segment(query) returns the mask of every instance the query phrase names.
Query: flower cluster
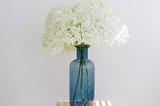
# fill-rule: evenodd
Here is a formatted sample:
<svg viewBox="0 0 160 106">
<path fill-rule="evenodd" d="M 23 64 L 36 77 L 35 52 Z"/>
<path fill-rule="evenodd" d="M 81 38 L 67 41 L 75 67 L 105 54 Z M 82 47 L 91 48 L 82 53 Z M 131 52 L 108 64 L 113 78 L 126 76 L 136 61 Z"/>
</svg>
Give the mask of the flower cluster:
<svg viewBox="0 0 160 106">
<path fill-rule="evenodd" d="M 128 32 L 128 28 L 124 25 L 123 24 L 118 17 L 117 17 L 112 13 L 112 9 L 103 1 L 105 0 L 82 0 L 82 1 L 68 7 L 60 7 L 53 9 L 49 12 L 46 20 L 46 24 L 45 33 L 43 37 L 43 47 L 51 54 L 55 54 L 62 50 L 63 49 L 71 49 L 78 45 L 83 44 L 91 45 L 98 44 L 104 44 L 107 46 L 111 46 L 115 45 L 118 46 L 125 43 L 129 37 Z"/>
</svg>

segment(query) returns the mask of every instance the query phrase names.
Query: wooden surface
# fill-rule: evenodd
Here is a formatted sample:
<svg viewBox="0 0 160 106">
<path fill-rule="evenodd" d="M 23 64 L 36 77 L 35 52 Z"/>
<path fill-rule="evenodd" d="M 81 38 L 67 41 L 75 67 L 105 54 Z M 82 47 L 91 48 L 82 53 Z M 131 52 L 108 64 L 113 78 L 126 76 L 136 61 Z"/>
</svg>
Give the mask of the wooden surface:
<svg viewBox="0 0 160 106">
<path fill-rule="evenodd" d="M 93 102 L 89 102 L 86 106 L 112 106 L 111 102 L 107 100 L 108 101 L 101 100 L 103 101 L 99 101 L 95 100 Z M 60 100 L 56 102 L 56 106 L 70 106 L 70 102 L 67 100 Z M 79 104 L 78 104 L 74 104 L 74 106 L 83 106 Z"/>
</svg>

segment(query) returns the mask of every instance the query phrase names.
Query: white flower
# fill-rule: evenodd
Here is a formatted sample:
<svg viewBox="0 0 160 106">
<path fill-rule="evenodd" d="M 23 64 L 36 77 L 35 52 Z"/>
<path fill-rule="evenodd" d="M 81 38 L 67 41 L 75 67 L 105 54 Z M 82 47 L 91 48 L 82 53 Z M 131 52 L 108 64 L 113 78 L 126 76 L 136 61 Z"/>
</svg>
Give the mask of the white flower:
<svg viewBox="0 0 160 106">
<path fill-rule="evenodd" d="M 129 36 L 128 32 L 128 28 L 124 25 L 122 23 L 118 17 L 114 16 L 113 12 L 112 14 L 112 9 L 108 6 L 106 4 L 103 0 L 84 0 L 80 2 L 73 5 L 69 7 L 61 7 L 53 9 L 48 13 L 48 16 L 46 22 L 46 26 L 45 33 L 43 37 L 43 45 L 46 50 L 51 54 L 55 54 L 59 52 L 63 49 L 73 48 L 74 46 L 79 45 L 82 43 L 89 45 L 100 44 L 104 44 L 107 46 L 114 46 L 114 45 L 118 46 L 125 43 L 127 40 Z"/>
</svg>

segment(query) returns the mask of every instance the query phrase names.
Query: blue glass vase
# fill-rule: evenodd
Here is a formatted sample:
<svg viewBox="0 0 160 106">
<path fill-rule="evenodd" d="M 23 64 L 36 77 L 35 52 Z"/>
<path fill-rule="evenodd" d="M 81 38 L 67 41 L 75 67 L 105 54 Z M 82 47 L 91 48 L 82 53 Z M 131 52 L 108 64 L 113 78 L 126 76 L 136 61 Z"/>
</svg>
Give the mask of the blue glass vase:
<svg viewBox="0 0 160 106">
<path fill-rule="evenodd" d="M 81 46 L 76 46 L 77 54 L 77 58 L 70 63 L 70 71 L 69 75 L 70 81 L 70 100 L 71 106 L 74 106 L 74 104 L 80 104 L 82 106 L 86 106 L 87 103 L 94 100 L 94 93 L 95 75 L 95 70 L 94 63 L 90 60 L 88 58 L 88 50 L 89 46 L 85 45 L 79 45 Z"/>
</svg>

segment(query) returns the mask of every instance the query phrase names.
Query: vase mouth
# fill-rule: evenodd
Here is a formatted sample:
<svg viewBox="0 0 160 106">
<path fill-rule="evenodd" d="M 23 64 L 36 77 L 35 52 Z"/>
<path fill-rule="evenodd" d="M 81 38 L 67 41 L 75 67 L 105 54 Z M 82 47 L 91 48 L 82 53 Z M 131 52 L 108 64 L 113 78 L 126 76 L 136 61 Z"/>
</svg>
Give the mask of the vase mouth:
<svg viewBox="0 0 160 106">
<path fill-rule="evenodd" d="M 77 48 L 89 48 L 91 46 L 87 44 L 80 44 L 75 46 Z"/>
</svg>

